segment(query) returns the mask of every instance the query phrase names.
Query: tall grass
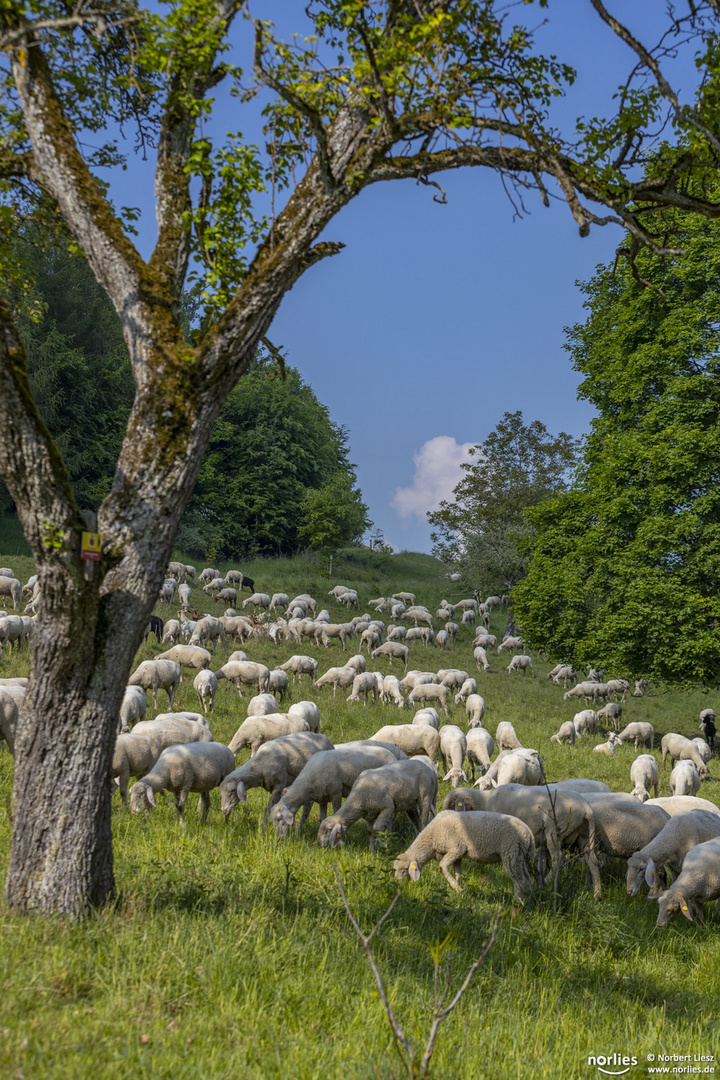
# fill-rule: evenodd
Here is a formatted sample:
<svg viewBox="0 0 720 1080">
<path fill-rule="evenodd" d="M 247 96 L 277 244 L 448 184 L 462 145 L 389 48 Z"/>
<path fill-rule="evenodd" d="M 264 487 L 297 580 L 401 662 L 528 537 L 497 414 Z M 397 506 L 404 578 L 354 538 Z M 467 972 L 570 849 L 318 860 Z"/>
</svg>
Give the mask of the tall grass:
<svg viewBox="0 0 720 1080">
<path fill-rule="evenodd" d="M 261 824 L 267 794 L 253 789 L 225 823 L 215 791 L 208 820 L 201 826 L 191 801 L 183 829 L 172 806 L 159 801 L 157 811 L 132 817 L 114 796 L 113 819 L 118 902 L 80 923 L 13 915 L 0 904 L 0 1076 L 45 1080 L 139 1075 L 184 1080 L 248 1077 L 381 1080 L 404 1076 L 364 954 L 352 930 L 335 884 L 333 865 L 341 872 L 351 907 L 367 931 L 395 894 L 391 860 L 412 840 L 409 824 L 400 824 L 384 852 L 370 856 L 364 822 L 357 823 L 337 852 L 319 849 L 315 813 L 301 835 L 281 843 Z M 656 931 L 657 904 L 626 897 L 621 867 L 604 867 L 604 897 L 596 903 L 578 870 L 569 869 L 559 912 L 546 902 L 512 911 L 512 886 L 500 868 L 464 866 L 464 894 L 453 894 L 435 866 L 426 867 L 418 884 L 404 884 L 400 901 L 372 945 L 394 1008 L 407 1032 L 424 1042 L 432 1000 L 432 946 L 450 936 L 450 983 L 456 987 L 480 949 L 497 907 L 506 907 L 496 944 L 440 1036 L 431 1071 L 434 1076 L 571 1078 L 603 1075 L 586 1062 L 590 1055 L 634 1054 L 640 1063 L 626 1075 L 646 1076 L 648 1054 L 712 1054 L 720 1051 L 714 1005 L 720 983 L 717 916 L 702 927 L 684 922 Z M 411 667 L 462 667 L 475 675 L 488 706 L 487 727 L 511 719 L 524 743 L 541 750 L 549 779 L 585 775 L 606 780 L 615 790 L 628 790 L 633 749 L 625 745 L 613 758 L 593 754 L 590 740 L 572 748 L 550 743 L 549 736 L 577 710 L 544 676 L 553 661 L 534 656 L 537 678 L 507 675 L 505 654 L 490 653 L 491 673 L 474 671 L 469 626 L 448 653 L 411 645 Z M 459 599 L 459 588 L 440 578 L 441 566 L 421 556 L 393 556 L 386 566 L 335 567 L 330 580 L 313 561 L 255 560 L 243 568 L 263 591 L 311 592 L 339 619 L 347 615 L 326 592 L 336 581 L 360 586 L 361 600 L 407 587 L 434 610 L 441 598 Z M 409 714 L 381 704 L 347 704 L 344 695 L 314 690 L 306 678 L 291 685 L 287 702 L 310 698 L 320 702 L 323 729 L 334 742 L 368 735 L 384 724 L 408 720 Z M 697 713 L 714 699 L 699 690 L 686 693 L 662 686 L 652 696 L 627 702 L 624 720 L 651 720 L 657 732 L 697 733 Z M 254 642 L 245 647 L 249 656 L 273 667 L 297 651 L 318 657 L 322 670 L 343 660 L 341 648 Z M 215 737 L 227 742 L 244 717 L 247 699 L 223 682 L 211 722 Z M 9 842 L 13 761 L 6 751 L 0 754 L 0 874 L 4 876 Z M 29 672 L 29 654 L 0 657 L 0 676 Z M 175 708 L 198 710 L 191 678 L 184 675 Z M 31 561 L 15 557 L 8 562 L 22 578 L 32 571 Z M 138 661 L 161 651 L 153 637 L 139 649 Z M 718 803 L 717 780 L 704 783 L 700 794 Z M 192 597 L 202 611 L 214 606 L 198 588 Z M 507 615 L 497 613 L 491 629 L 500 637 Z M 450 721 L 464 723 L 462 709 L 452 707 Z M 379 670 L 401 673 L 384 659 Z M 157 712 L 168 709 L 161 691 Z"/>
</svg>

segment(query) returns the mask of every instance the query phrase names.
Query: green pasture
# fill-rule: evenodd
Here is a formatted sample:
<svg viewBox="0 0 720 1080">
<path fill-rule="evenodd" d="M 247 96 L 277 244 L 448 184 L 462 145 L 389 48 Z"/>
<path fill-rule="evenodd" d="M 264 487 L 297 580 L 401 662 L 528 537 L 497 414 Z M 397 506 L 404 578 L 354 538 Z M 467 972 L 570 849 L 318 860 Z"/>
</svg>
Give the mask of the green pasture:
<svg viewBox="0 0 720 1080">
<path fill-rule="evenodd" d="M 353 826 L 342 849 L 320 850 L 315 813 L 301 835 L 281 843 L 261 823 L 267 794 L 254 789 L 225 823 L 216 791 L 207 823 L 200 825 L 192 795 L 184 828 L 172 806 L 159 802 L 157 811 L 133 817 L 114 795 L 114 834 L 118 903 L 78 924 L 10 914 L 0 900 L 0 1077 L 37 1080 L 142 1076 L 184 1080 L 270 1078 L 383 1080 L 405 1076 L 368 963 L 344 910 L 333 871 L 341 873 L 350 905 L 367 933 L 395 895 L 391 860 L 412 841 L 410 826 L 401 823 L 382 854 L 370 856 L 364 823 Z M 588 1057 L 635 1056 L 629 1077 L 648 1076 L 648 1055 L 674 1054 L 707 1057 L 720 1054 L 716 1005 L 720 988 L 720 924 L 713 910 L 704 926 L 678 922 L 656 930 L 657 904 L 625 895 L 623 866 L 604 866 L 604 897 L 596 903 L 578 867 L 567 867 L 560 898 L 541 896 L 533 909 L 512 909 L 512 888 L 501 868 L 465 865 L 463 895 L 453 894 L 435 865 L 426 867 L 418 884 L 403 883 L 400 901 L 371 944 L 394 1010 L 408 1035 L 424 1046 L 432 1011 L 433 948 L 454 992 L 479 953 L 498 907 L 505 909 L 494 947 L 465 996 L 441 1029 L 431 1068 L 433 1077 L 575 1078 L 604 1076 Z M 557 658 L 533 656 L 537 678 L 507 675 L 508 656 L 489 650 L 491 672 L 474 671 L 470 625 L 447 652 L 411 645 L 411 667 L 461 667 L 474 675 L 487 704 L 486 725 L 492 733 L 500 720 L 512 720 L 523 743 L 541 751 L 549 780 L 585 775 L 605 780 L 616 790 L 630 790 L 629 767 L 636 751 L 625 745 L 612 759 L 592 752 L 596 738 L 573 748 L 550 743 L 550 735 L 580 707 L 544 677 Z M 309 592 L 338 619 L 349 616 L 326 593 L 337 582 L 359 587 L 361 601 L 407 588 L 433 611 L 443 596 L 453 602 L 469 592 L 440 578 L 444 567 L 426 555 L 358 556 L 350 552 L 327 577 L 327 565 L 307 556 L 296 560 L 256 560 L 241 566 L 261 591 Z M 319 700 L 323 731 L 336 742 L 370 735 L 383 724 L 408 721 L 411 713 L 388 706 L 345 703 L 345 694 L 314 690 L 306 677 L 290 686 L 289 701 Z M 647 698 L 627 700 L 623 720 L 651 720 L 659 737 L 668 730 L 695 736 L 699 711 L 717 701 L 709 692 L 659 687 Z M 343 662 L 341 647 L 252 642 L 244 647 L 249 657 L 273 667 L 297 651 L 318 657 L 321 671 Z M 221 684 L 211 722 L 215 738 L 227 742 L 244 718 L 246 703 L 228 683 Z M 4 875 L 9 845 L 13 762 L 8 752 L 0 752 L 0 875 Z M 174 708 L 198 711 L 191 675 L 184 675 Z M 29 653 L 0 658 L 0 676 L 29 672 Z M 1 557 L 24 581 L 32 571 L 32 560 L 11 550 Z M 720 804 L 720 787 L 713 776 L 699 794 Z M 152 637 L 139 649 L 138 662 L 162 650 Z M 200 610 L 218 610 L 198 587 L 192 597 Z M 500 639 L 508 616 L 495 614 L 491 629 Z M 450 721 L 465 725 L 463 706 L 451 708 Z M 161 691 L 157 711 L 167 711 L 167 698 Z M 383 660 L 378 669 L 403 674 Z M 159 607 L 165 619 L 177 611 Z"/>
</svg>

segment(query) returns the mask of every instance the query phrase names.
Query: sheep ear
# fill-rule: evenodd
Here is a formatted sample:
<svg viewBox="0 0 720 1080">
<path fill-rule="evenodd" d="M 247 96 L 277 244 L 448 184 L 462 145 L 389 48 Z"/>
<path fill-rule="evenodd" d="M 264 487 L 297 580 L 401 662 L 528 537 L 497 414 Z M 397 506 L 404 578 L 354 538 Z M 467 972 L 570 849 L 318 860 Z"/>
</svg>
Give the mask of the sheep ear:
<svg viewBox="0 0 720 1080">
<path fill-rule="evenodd" d="M 236 790 L 239 801 L 245 804 L 247 803 L 247 797 L 245 785 L 242 781 L 238 781 L 236 788 Z"/>
<path fill-rule="evenodd" d="M 448 782 L 451 778 L 452 774 L 452 770 L 443 778 L 443 782 Z"/>
<path fill-rule="evenodd" d="M 156 802 L 154 793 L 152 789 L 146 787 L 146 797 L 148 802 L 152 807 L 156 807 Z"/>
<path fill-rule="evenodd" d="M 694 916 L 692 911 L 684 897 L 679 897 L 680 903 L 680 909 L 685 918 L 692 922 L 694 921 Z"/>
<path fill-rule="evenodd" d="M 410 878 L 415 882 L 419 881 L 420 873 L 420 869 L 416 862 L 411 862 L 409 866 L 408 871 Z"/>
<path fill-rule="evenodd" d="M 294 822 L 294 814 L 290 812 L 288 807 L 283 804 L 280 808 L 280 815 L 283 821 L 290 827 Z"/>
<path fill-rule="evenodd" d="M 497 788 L 498 786 L 497 781 L 493 778 L 491 778 L 490 781 L 491 785 L 492 783 L 493 788 Z"/>
<path fill-rule="evenodd" d="M 330 833 L 329 842 L 331 847 L 335 848 L 342 843 L 342 825 L 339 821 L 333 827 Z"/>
<path fill-rule="evenodd" d="M 655 885 L 656 873 L 656 866 L 653 859 L 650 858 L 646 867 L 645 874 L 645 879 L 646 883 L 651 888 Z"/>
</svg>

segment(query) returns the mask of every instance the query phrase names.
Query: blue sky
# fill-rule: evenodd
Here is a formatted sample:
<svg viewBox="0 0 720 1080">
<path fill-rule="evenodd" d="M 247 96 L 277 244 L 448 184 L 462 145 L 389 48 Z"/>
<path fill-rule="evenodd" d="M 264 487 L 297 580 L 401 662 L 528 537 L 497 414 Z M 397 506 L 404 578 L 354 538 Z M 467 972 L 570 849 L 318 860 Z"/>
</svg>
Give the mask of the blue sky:
<svg viewBox="0 0 720 1080">
<path fill-rule="evenodd" d="M 582 296 L 574 284 L 591 276 L 597 264 L 610 262 L 623 235 L 617 227 L 595 228 L 582 240 L 565 204 L 553 202 L 548 210 L 532 194 L 526 199 L 530 213 L 519 221 L 497 175 L 477 168 L 439 178 L 447 192 L 447 205 L 434 203 L 432 189 L 407 181 L 377 185 L 363 192 L 329 227 L 324 237 L 345 243 L 342 253 L 313 267 L 285 298 L 269 335 L 328 407 L 334 421 L 348 427 L 352 460 L 373 521 L 397 549 L 431 550 L 425 513 L 452 492 L 468 447 L 483 440 L 506 411 L 521 410 L 526 421 L 541 420 L 552 433 L 564 430 L 577 437 L 587 432 L 593 411 L 575 396 L 580 378 L 563 347 L 563 327 L 583 319 Z M 605 114 L 611 107 L 611 96 L 631 66 L 628 51 L 601 22 L 587 0 L 552 0 L 546 13 L 519 5 L 516 18 L 550 19 L 537 33 L 538 43 L 578 69 L 578 81 L 557 109 L 558 122 L 570 125 L 579 114 Z M 152 176 L 150 167 L 134 162 L 114 192 L 117 201 L 144 209 L 140 246 L 148 254 L 153 241 Z M 633 4 L 613 5 L 644 40 L 651 41 L 663 6 L 652 0 L 633 0 Z M 282 20 L 283 32 L 302 28 L 303 3 L 268 1 L 252 5 L 256 14 Z M 237 103 L 221 99 L 212 127 L 218 138 L 226 128 L 252 134 L 257 118 L 236 115 Z M 239 25 L 235 34 L 239 51 L 249 46 L 247 32 Z M 250 68 L 250 56 L 232 58 Z"/>
</svg>

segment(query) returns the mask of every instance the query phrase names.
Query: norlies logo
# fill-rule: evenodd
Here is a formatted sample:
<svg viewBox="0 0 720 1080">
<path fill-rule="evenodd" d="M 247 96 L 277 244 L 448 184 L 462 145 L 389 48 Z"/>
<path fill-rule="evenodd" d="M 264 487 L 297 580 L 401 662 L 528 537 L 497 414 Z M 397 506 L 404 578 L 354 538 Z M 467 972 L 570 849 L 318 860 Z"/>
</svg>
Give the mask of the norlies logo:
<svg viewBox="0 0 720 1080">
<path fill-rule="evenodd" d="M 637 1065 L 638 1060 L 635 1056 L 625 1055 L 615 1053 L 609 1056 L 588 1056 L 588 1065 L 597 1067 L 599 1071 L 607 1075 L 616 1076 L 622 1075 L 630 1071 L 630 1067 Z M 606 1066 L 615 1066 L 614 1070 Z M 619 1066 L 624 1066 L 624 1068 L 616 1068 Z"/>
</svg>

